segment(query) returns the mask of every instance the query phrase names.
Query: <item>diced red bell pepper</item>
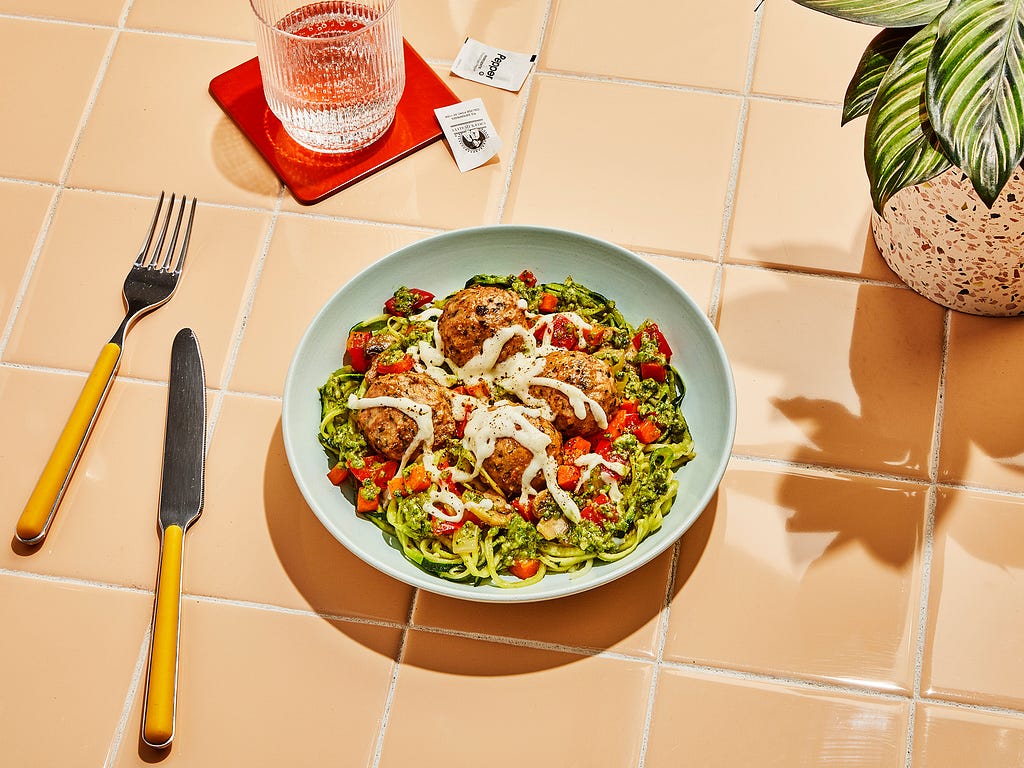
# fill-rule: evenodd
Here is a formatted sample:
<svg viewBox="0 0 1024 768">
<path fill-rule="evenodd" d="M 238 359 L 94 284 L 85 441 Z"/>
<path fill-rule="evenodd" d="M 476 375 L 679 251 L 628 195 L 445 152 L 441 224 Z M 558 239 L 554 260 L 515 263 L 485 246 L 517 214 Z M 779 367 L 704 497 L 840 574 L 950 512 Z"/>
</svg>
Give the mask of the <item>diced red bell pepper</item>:
<svg viewBox="0 0 1024 768">
<path fill-rule="evenodd" d="M 558 466 L 556 478 L 559 486 L 564 489 L 571 490 L 575 488 L 580 479 L 582 473 L 581 468 L 574 465 L 563 465 Z"/>
<path fill-rule="evenodd" d="M 581 436 L 576 436 L 566 441 L 563 445 L 562 454 L 562 464 L 574 465 L 576 460 L 591 451 L 591 443 Z"/>
<path fill-rule="evenodd" d="M 629 431 L 640 422 L 640 418 L 637 412 L 620 408 L 616 411 L 607 428 L 604 434 L 611 440 L 615 440 L 623 434 Z"/>
<path fill-rule="evenodd" d="M 553 319 L 551 343 L 553 346 L 569 350 L 574 350 L 578 347 L 579 341 L 579 332 L 576 325 L 563 315 L 559 314 Z"/>
<path fill-rule="evenodd" d="M 517 276 L 521 281 L 529 287 L 535 287 L 537 283 L 537 277 L 529 270 L 524 270 Z"/>
<path fill-rule="evenodd" d="M 580 510 L 580 514 L 583 519 L 589 520 L 602 527 L 609 518 L 617 517 L 615 508 L 607 494 L 601 493 L 596 495 L 593 499 Z"/>
<path fill-rule="evenodd" d="M 532 500 L 527 501 L 525 503 L 518 499 L 514 499 L 511 504 L 515 511 L 528 522 L 532 522 L 534 518 L 532 511 Z"/>
<path fill-rule="evenodd" d="M 538 308 L 541 313 L 553 313 L 557 307 L 558 303 L 558 298 L 553 294 L 545 292 L 540 295 Z"/>
<path fill-rule="evenodd" d="M 602 457 L 605 461 L 623 464 L 627 463 L 627 459 L 613 449 L 612 441 L 605 437 L 600 437 L 594 445 L 593 452 Z"/>
<path fill-rule="evenodd" d="M 540 563 L 540 559 L 530 558 L 525 559 L 518 559 L 513 561 L 509 568 L 510 573 L 523 580 L 527 579 L 535 575 L 539 569 Z"/>
<path fill-rule="evenodd" d="M 425 468 L 422 464 L 415 464 L 408 470 L 408 474 L 405 480 L 406 489 L 412 493 L 418 493 L 427 490 L 431 484 L 431 480 Z"/>
<path fill-rule="evenodd" d="M 655 423 L 648 419 L 644 419 L 633 429 L 633 433 L 640 443 L 647 444 L 655 442 L 662 434 L 661 430 Z"/>
<path fill-rule="evenodd" d="M 656 362 L 642 362 L 640 365 L 640 375 L 642 379 L 652 379 L 661 383 L 665 382 L 667 374 L 666 368 L 664 364 Z"/>
<path fill-rule="evenodd" d="M 393 361 L 378 364 L 376 369 L 378 373 L 383 375 L 390 374 L 403 373 L 412 369 L 414 362 L 410 354 L 405 354 L 404 356 Z"/>
<path fill-rule="evenodd" d="M 638 413 L 638 402 L 631 400 L 623 400 L 619 405 L 618 410 L 623 411 L 628 411 L 634 413 Z"/>
<path fill-rule="evenodd" d="M 407 317 L 425 306 L 434 300 L 434 294 L 418 288 L 411 288 L 407 291 L 413 295 L 413 300 L 407 310 L 403 307 L 398 306 L 398 302 L 394 296 L 386 300 L 384 304 L 384 308 L 386 313 L 394 316 Z"/>
<path fill-rule="evenodd" d="M 370 512 L 379 509 L 379 501 L 380 493 L 379 491 L 371 496 L 363 493 L 362 487 L 356 494 L 357 501 L 356 508 L 356 512 Z"/>
<path fill-rule="evenodd" d="M 349 469 L 340 463 L 338 463 L 328 472 L 327 477 L 332 484 L 339 487 L 349 475 Z"/>
<path fill-rule="evenodd" d="M 372 334 L 364 331 L 353 331 L 349 333 L 346 346 L 346 350 L 350 358 L 352 368 L 359 373 L 365 373 L 369 365 L 369 359 L 366 353 L 366 348 Z"/>
<path fill-rule="evenodd" d="M 664 335 L 656 323 L 651 322 L 642 326 L 640 330 L 635 334 L 632 340 L 632 344 L 635 349 L 639 349 L 644 339 L 649 338 L 655 341 L 660 354 L 664 355 L 667 362 L 671 357 L 672 351 Z"/>
<path fill-rule="evenodd" d="M 349 469 L 352 474 L 361 484 L 370 479 L 380 489 L 386 488 L 388 483 L 396 474 L 398 467 L 398 462 L 391 459 L 384 459 L 378 456 L 371 456 L 363 458 L 363 467 L 350 462 Z"/>
<path fill-rule="evenodd" d="M 461 521 L 453 521 L 445 520 L 436 517 L 432 517 L 431 522 L 431 528 L 434 535 L 437 536 L 452 535 L 461 528 L 465 521 L 465 519 Z"/>
</svg>

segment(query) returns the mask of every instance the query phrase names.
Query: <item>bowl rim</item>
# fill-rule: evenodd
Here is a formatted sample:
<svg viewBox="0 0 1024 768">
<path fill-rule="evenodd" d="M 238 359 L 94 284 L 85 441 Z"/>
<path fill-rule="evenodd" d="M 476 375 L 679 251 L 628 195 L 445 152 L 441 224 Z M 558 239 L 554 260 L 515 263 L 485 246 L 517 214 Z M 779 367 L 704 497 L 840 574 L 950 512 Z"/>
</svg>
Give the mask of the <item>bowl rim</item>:
<svg viewBox="0 0 1024 768">
<path fill-rule="evenodd" d="M 346 279 L 322 305 L 307 325 L 292 355 L 286 376 L 282 399 L 282 436 L 290 471 L 307 505 L 323 526 L 347 550 L 369 565 L 405 584 L 437 594 L 469 601 L 497 604 L 545 601 L 582 593 L 616 580 L 655 559 L 678 541 L 703 513 L 719 487 L 731 457 L 735 437 L 737 408 L 734 376 L 721 339 L 707 315 L 685 290 L 669 277 L 628 249 L 598 237 L 556 227 L 515 224 L 494 224 L 462 228 L 439 233 L 400 247 L 384 255 Z M 577 585 L 543 590 L 544 581 L 522 589 L 499 589 L 489 593 L 469 584 L 444 580 L 425 571 L 406 559 L 399 549 L 394 549 L 395 563 L 371 557 L 321 510 L 315 495 L 306 483 L 306 470 L 299 460 L 298 434 L 291 425 L 293 416 L 290 406 L 300 394 L 296 381 L 307 346 L 314 331 L 352 283 L 406 252 L 448 240 L 486 236 L 507 237 L 514 234 L 580 240 L 594 247 L 613 251 L 630 263 L 659 274 L 688 309 L 706 335 L 720 364 L 725 386 L 726 419 L 723 426 L 724 448 L 709 474 L 712 479 L 693 504 L 694 513 L 684 525 L 646 550 L 602 567 L 606 572 Z M 366 521 L 360 521 L 367 524 L 367 530 L 383 533 Z"/>
</svg>

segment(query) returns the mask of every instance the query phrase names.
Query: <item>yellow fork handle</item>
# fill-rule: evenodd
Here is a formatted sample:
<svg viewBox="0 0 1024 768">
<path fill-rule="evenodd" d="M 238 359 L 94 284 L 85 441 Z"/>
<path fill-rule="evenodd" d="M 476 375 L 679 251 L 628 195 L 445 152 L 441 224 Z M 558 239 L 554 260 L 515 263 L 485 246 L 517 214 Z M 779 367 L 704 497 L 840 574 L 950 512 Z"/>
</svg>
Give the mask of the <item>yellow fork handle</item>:
<svg viewBox="0 0 1024 768">
<path fill-rule="evenodd" d="M 101 406 L 120 359 L 121 347 L 113 341 L 104 346 L 88 378 L 27 503 L 17 523 L 16 530 L 17 538 L 25 544 L 35 544 L 42 540 L 58 507 L 71 474 L 74 470 Z"/>
<path fill-rule="evenodd" d="M 184 529 L 172 524 L 165 529 L 162 536 L 159 572 L 157 585 L 149 668 L 143 722 L 143 739 L 150 747 L 161 748 L 168 746 L 173 738 L 175 714 L 180 608 Z"/>
</svg>

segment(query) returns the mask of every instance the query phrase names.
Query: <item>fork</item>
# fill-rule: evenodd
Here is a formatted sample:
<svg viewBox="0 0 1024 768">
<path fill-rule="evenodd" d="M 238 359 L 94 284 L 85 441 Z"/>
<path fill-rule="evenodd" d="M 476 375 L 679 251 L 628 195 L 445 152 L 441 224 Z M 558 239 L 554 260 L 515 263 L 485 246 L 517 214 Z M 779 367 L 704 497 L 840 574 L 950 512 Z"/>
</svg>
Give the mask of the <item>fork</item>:
<svg viewBox="0 0 1024 768">
<path fill-rule="evenodd" d="M 187 196 L 181 196 L 172 232 L 170 226 L 177 195 L 171 194 L 155 244 L 154 240 L 166 196 L 161 192 L 149 229 L 142 246 L 124 281 L 123 297 L 126 308 L 125 317 L 109 341 L 102 349 L 28 501 L 17 523 L 15 536 L 24 544 L 37 544 L 44 538 L 58 508 L 109 390 L 121 358 L 125 335 L 137 319 L 167 302 L 176 290 L 185 260 L 197 201 L 192 197 L 178 258 L 172 267 L 188 201 Z"/>
</svg>

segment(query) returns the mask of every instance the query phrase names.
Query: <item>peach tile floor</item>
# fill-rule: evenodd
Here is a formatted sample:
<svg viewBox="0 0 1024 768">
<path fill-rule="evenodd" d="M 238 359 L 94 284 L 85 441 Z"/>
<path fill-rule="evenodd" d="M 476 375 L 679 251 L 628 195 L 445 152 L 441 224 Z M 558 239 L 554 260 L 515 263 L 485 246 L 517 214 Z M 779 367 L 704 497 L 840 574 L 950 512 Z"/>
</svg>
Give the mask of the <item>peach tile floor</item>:
<svg viewBox="0 0 1024 768">
<path fill-rule="evenodd" d="M 300 206 L 206 92 L 210 78 L 255 54 L 245 0 L 0 0 L 0 63 L 5 120 L 0 124 L 0 199 L 6 243 L 0 266 L 0 519 L 12 539 L 0 556 L 0 763 L 12 766 L 360 766 L 577 765 L 627 767 L 819 765 L 925 768 L 1024 764 L 1024 407 L 1020 393 L 1024 321 L 953 315 L 906 289 L 882 262 L 868 231 L 870 205 L 860 152 L 862 121 L 840 129 L 840 101 L 870 31 L 813 13 L 784 0 L 652 0 L 628 17 L 611 0 L 404 0 L 404 33 L 462 99 L 482 97 L 506 144 L 497 161 L 461 175 L 440 141 L 315 207 Z M 279 423 L 284 374 L 298 337 L 321 303 L 360 269 L 405 244 L 454 228 L 504 222 L 576 229 L 631 248 L 686 289 L 717 327 L 737 377 L 738 424 L 733 457 L 718 495 L 673 549 L 622 580 L 574 598 L 515 607 L 466 603 L 415 590 L 379 573 L 343 549 L 308 510 L 288 469 Z M 170 751 L 151 752 L 138 737 L 158 547 L 155 526 L 170 337 L 187 324 L 203 339 L 210 408 L 206 510 L 186 545 L 177 737 Z M 121 318 L 120 281 L 161 187 L 195 194 L 201 200 L 186 278 L 173 302 L 131 331 L 118 378 L 49 536 L 35 549 L 15 543 L 14 524 L 98 349 Z M 450 77 L 449 65 L 466 35 L 540 56 L 522 92 L 511 94 Z"/>
</svg>

